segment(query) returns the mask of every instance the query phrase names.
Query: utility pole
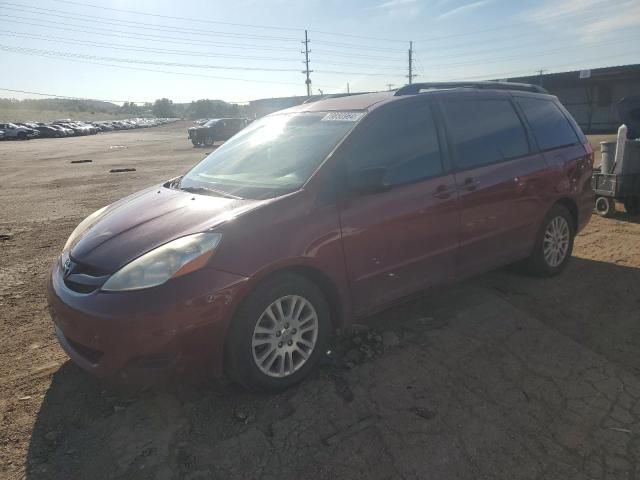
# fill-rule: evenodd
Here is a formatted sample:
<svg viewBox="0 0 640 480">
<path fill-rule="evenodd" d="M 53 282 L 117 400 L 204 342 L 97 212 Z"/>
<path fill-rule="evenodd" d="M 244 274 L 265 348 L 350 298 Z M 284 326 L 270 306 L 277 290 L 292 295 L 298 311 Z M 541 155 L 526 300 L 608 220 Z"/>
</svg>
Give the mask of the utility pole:
<svg viewBox="0 0 640 480">
<path fill-rule="evenodd" d="M 305 70 L 301 73 L 306 74 L 306 78 L 305 82 L 307 90 L 307 97 L 311 96 L 311 84 L 310 73 L 312 73 L 312 70 L 309 70 L 309 53 L 311 52 L 309 49 L 309 44 L 310 40 L 308 38 L 308 32 L 309 31 L 305 30 L 305 39 L 302 43 L 305 45 L 305 50 L 301 52 L 305 55 L 305 59 L 303 63 L 305 63 Z"/>
<path fill-rule="evenodd" d="M 413 78 L 418 75 L 413 74 L 413 43 L 411 40 L 409 44 L 408 57 L 408 83 L 412 85 L 413 79 Z"/>
<path fill-rule="evenodd" d="M 539 86 L 543 86 L 543 73 L 547 70 L 545 69 L 540 69 L 539 72 Z"/>
<path fill-rule="evenodd" d="M 390 91 L 393 89 L 391 88 L 395 86 L 395 84 L 394 84 L 389 83 L 385 85 L 388 87 L 388 91 Z"/>
<path fill-rule="evenodd" d="M 348 81 L 347 84 L 347 94 L 350 94 L 350 86 Z"/>
</svg>

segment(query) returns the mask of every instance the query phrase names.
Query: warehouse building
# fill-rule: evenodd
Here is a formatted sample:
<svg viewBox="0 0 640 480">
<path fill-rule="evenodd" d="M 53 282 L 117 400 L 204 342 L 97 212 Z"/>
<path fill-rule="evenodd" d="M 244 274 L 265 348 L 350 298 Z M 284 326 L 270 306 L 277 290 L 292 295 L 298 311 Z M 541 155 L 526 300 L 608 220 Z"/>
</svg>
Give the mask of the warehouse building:
<svg viewBox="0 0 640 480">
<path fill-rule="evenodd" d="M 586 133 L 606 133 L 615 132 L 621 123 L 616 108 L 616 103 L 624 97 L 640 94 L 640 64 L 584 70 L 523 77 L 509 78 L 508 81 L 537 84 L 542 86 L 552 94 L 558 97 Z"/>
</svg>

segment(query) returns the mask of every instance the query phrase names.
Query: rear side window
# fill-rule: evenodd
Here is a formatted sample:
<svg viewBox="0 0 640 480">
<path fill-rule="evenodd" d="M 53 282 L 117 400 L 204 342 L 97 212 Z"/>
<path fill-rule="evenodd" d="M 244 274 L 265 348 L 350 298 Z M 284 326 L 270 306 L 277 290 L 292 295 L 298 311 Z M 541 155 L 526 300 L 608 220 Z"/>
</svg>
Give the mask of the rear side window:
<svg viewBox="0 0 640 480">
<path fill-rule="evenodd" d="M 437 133 L 430 107 L 426 104 L 414 104 L 416 103 L 374 112 L 369 122 L 363 122 L 355 132 L 352 143 L 346 147 L 344 152 L 347 159 L 347 166 L 349 175 L 357 175 L 360 170 L 383 167 L 388 169 L 386 180 L 390 185 L 410 183 L 442 174 L 443 170 Z"/>
<path fill-rule="evenodd" d="M 452 99 L 443 101 L 443 111 L 455 148 L 457 156 L 457 168 L 466 169 L 503 161 L 529 154 L 529 147 L 525 130 L 511 102 L 506 99 Z"/>
<path fill-rule="evenodd" d="M 523 110 L 529 124 L 541 150 L 548 150 L 565 146 L 573 145 L 579 142 L 579 138 L 563 113 L 553 101 L 535 98 L 529 98 L 519 97 L 518 102 Z"/>
</svg>

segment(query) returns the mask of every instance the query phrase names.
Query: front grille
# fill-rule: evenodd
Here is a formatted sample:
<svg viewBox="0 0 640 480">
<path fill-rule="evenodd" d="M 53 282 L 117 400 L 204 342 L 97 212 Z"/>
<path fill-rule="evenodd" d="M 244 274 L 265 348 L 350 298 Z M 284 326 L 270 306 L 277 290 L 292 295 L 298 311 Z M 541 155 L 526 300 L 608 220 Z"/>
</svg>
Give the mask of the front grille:
<svg viewBox="0 0 640 480">
<path fill-rule="evenodd" d="M 86 285 L 81 283 L 75 282 L 65 279 L 64 283 L 69 289 L 77 293 L 87 294 L 91 293 L 99 288 L 93 285 Z"/>
<path fill-rule="evenodd" d="M 66 337 L 68 344 L 80 355 L 93 364 L 97 364 L 102 357 L 104 352 L 99 351 L 78 343 Z"/>
<path fill-rule="evenodd" d="M 78 262 L 74 258 L 69 258 L 62 267 L 63 275 L 63 279 L 66 286 L 71 290 L 78 293 L 87 294 L 99 289 L 106 281 L 110 277 L 110 273 L 90 265 Z"/>
</svg>

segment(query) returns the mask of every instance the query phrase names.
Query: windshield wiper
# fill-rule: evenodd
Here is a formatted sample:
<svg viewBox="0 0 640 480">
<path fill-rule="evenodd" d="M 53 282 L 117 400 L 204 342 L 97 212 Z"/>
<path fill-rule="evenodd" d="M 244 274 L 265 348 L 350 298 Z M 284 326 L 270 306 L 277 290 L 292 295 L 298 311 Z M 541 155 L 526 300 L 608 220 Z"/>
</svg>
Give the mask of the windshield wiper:
<svg viewBox="0 0 640 480">
<path fill-rule="evenodd" d="M 236 196 L 226 192 L 210 188 L 190 186 L 191 187 L 180 187 L 180 190 L 185 191 L 191 193 L 222 196 L 228 198 L 242 200 L 242 197 Z"/>
</svg>

